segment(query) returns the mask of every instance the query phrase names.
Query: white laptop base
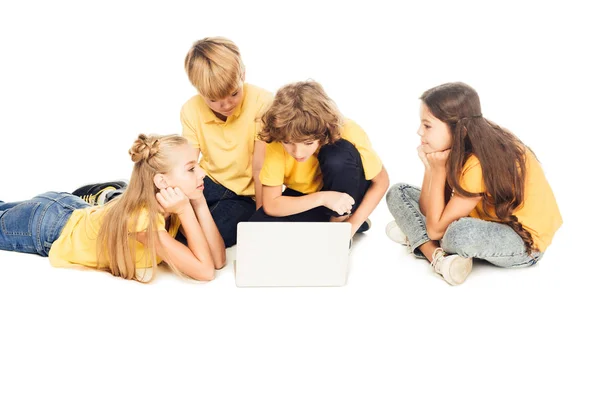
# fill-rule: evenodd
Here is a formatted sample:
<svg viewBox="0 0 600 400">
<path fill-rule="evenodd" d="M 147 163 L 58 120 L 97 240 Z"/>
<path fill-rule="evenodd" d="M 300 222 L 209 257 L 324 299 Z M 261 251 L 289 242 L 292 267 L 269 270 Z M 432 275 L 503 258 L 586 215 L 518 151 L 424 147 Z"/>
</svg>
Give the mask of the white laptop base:
<svg viewBox="0 0 600 400">
<path fill-rule="evenodd" d="M 342 286 L 346 284 L 348 272 L 348 262 L 351 228 L 351 223 L 313 222 L 242 222 L 238 224 L 235 270 L 236 285 L 240 287 L 269 286 Z"/>
</svg>

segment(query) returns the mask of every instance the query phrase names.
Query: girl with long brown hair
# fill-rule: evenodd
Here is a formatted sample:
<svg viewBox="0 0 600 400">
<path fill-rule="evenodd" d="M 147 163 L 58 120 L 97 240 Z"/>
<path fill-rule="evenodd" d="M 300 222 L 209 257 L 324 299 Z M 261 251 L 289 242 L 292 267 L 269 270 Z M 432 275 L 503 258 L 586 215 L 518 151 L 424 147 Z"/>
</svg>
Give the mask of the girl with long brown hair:
<svg viewBox="0 0 600 400">
<path fill-rule="evenodd" d="M 92 207 L 77 196 L 67 193 L 47 192 L 28 201 L 8 203 L 0 201 L 0 249 L 48 256 L 52 265 L 62 267 L 78 265 L 105 270 L 118 277 L 146 282 L 155 277 L 158 264 L 163 260 L 178 274 L 197 280 L 212 280 L 216 270 L 225 264 L 225 249 L 223 241 L 213 220 L 203 194 L 205 172 L 197 166 L 196 152 L 183 137 L 177 135 L 161 136 L 139 135 L 128 152 L 134 165 L 129 185 L 122 195 L 102 206 Z M 186 236 L 188 246 L 174 239 L 179 231 Z"/>
<path fill-rule="evenodd" d="M 396 184 L 387 193 L 387 204 L 395 220 L 385 229 L 392 240 L 408 244 L 415 255 L 427 257 L 436 272 L 452 285 L 461 284 L 472 270 L 472 258 L 483 259 L 500 267 L 521 267 L 533 265 L 539 261 L 562 222 L 556 201 L 538 160 L 531 150 L 509 131 L 483 117 L 478 95 L 474 89 L 463 83 L 447 83 L 428 90 L 421 95 L 420 124 L 418 133 L 421 138 L 418 154 L 425 167 L 422 189 L 406 184 Z"/>
</svg>

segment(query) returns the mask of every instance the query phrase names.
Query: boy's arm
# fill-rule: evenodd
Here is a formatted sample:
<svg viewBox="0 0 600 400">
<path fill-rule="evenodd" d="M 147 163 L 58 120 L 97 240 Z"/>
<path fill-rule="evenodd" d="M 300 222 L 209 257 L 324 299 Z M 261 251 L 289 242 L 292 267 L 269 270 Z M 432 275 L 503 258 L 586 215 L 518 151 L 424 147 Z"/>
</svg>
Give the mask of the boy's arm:
<svg viewBox="0 0 600 400">
<path fill-rule="evenodd" d="M 264 161 L 266 150 L 266 143 L 260 140 L 256 140 L 254 145 L 254 149 L 252 163 L 252 172 L 255 190 L 256 209 L 258 210 L 263 204 L 263 195 L 262 191 L 263 185 L 262 185 L 259 177 Z"/>
<path fill-rule="evenodd" d="M 359 228 L 377 206 L 385 194 L 389 186 L 389 176 L 384 166 L 381 170 L 371 181 L 371 184 L 364 197 L 360 205 L 348 219 L 347 222 L 350 222 L 352 226 L 352 235 L 354 235 Z"/>
<path fill-rule="evenodd" d="M 297 214 L 320 206 L 324 206 L 342 215 L 351 209 L 354 202 L 351 196 L 345 193 L 330 191 L 317 192 L 296 197 L 282 195 L 282 186 L 267 186 L 263 185 L 263 199 L 264 203 L 263 207 L 266 214 L 271 216 L 278 217 L 287 216 Z"/>
</svg>

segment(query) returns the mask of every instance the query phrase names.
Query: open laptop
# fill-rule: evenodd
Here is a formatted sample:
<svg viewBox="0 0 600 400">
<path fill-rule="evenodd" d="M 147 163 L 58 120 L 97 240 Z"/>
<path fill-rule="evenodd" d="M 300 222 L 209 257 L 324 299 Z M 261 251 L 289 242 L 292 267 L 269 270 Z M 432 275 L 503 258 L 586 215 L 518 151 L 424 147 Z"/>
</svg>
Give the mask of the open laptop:
<svg viewBox="0 0 600 400">
<path fill-rule="evenodd" d="M 235 278 L 237 287 L 274 286 L 343 286 L 347 282 L 349 247 L 351 236 L 351 224 L 346 222 L 342 223 L 320 222 L 240 222 L 237 228 L 237 244 L 235 268 Z"/>
</svg>

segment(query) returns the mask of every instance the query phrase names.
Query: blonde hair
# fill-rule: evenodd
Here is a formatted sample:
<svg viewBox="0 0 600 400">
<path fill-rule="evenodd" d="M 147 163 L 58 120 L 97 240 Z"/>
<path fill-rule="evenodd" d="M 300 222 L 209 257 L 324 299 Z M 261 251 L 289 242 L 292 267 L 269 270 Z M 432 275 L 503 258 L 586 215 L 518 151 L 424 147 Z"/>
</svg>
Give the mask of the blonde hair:
<svg viewBox="0 0 600 400">
<path fill-rule="evenodd" d="M 343 123 L 343 118 L 333 100 L 329 98 L 320 84 L 313 81 L 306 81 L 285 85 L 277 91 L 273 103 L 261 118 L 263 127 L 259 135 L 260 139 L 268 143 L 285 141 L 300 142 L 308 140 L 317 140 L 323 145 L 335 142 L 341 138 L 341 127 Z"/>
<path fill-rule="evenodd" d="M 114 275 L 122 278 L 148 282 L 154 278 L 157 266 L 156 259 L 156 247 L 158 243 L 157 223 L 160 212 L 159 204 L 156 198 L 157 189 L 154 183 L 154 176 L 158 173 L 167 173 L 172 169 L 173 161 L 177 154 L 180 146 L 187 143 L 186 139 L 178 135 L 161 136 L 140 134 L 133 144 L 129 151 L 130 159 L 135 163 L 128 187 L 122 195 L 107 204 L 101 226 L 98 234 L 97 249 L 99 269 L 107 269 Z M 138 225 L 141 212 L 147 213 L 148 224 L 146 230 L 145 261 L 152 260 L 152 273 L 149 279 L 137 275 L 135 255 L 136 237 L 130 232 Z M 171 215 L 171 224 L 177 223 L 174 219 Z M 180 275 L 179 271 L 171 265 L 174 271 Z"/>
<path fill-rule="evenodd" d="M 210 37 L 197 41 L 192 45 L 185 58 L 185 69 L 189 79 L 192 84 L 204 98 L 216 100 L 225 98 L 232 94 L 239 86 L 243 80 L 245 68 L 241 58 L 239 48 L 231 41 L 222 37 Z"/>
</svg>

